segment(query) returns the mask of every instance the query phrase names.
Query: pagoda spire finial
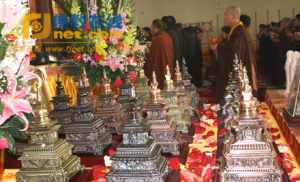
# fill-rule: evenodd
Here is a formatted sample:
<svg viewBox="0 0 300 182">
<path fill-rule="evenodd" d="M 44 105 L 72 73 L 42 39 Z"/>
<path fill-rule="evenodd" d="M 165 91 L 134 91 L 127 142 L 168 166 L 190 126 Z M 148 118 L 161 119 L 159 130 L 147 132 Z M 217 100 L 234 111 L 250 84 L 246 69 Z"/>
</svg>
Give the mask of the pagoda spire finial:
<svg viewBox="0 0 300 182">
<path fill-rule="evenodd" d="M 102 81 L 104 93 L 107 95 L 112 93 L 110 82 L 110 81 L 107 77 L 106 71 L 104 69 L 103 73 L 103 77 Z"/>
<path fill-rule="evenodd" d="M 165 74 L 166 81 L 165 82 L 166 90 L 173 90 L 174 88 L 174 86 L 173 81 L 171 77 L 171 73 L 168 64 L 166 67 L 166 76 Z"/>
<path fill-rule="evenodd" d="M 181 81 L 182 79 L 182 75 L 180 69 L 179 63 L 177 59 L 176 63 L 175 72 L 175 80 L 177 81 Z"/>
<path fill-rule="evenodd" d="M 155 72 L 153 70 L 152 76 L 152 80 L 150 93 L 151 99 L 152 102 L 157 103 L 159 101 L 160 97 L 160 90 L 158 88 L 158 83 Z"/>
<path fill-rule="evenodd" d="M 82 82 L 83 80 L 84 87 L 89 87 L 90 86 L 88 77 L 86 71 L 85 67 L 84 69 L 83 67 L 82 80 L 83 78 Z"/>
</svg>

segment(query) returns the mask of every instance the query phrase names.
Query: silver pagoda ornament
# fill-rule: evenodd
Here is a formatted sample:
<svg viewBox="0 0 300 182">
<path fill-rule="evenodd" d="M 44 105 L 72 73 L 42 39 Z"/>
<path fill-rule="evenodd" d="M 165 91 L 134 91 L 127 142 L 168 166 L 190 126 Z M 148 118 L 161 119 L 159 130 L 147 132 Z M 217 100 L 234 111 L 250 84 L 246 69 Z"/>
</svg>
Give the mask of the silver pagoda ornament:
<svg viewBox="0 0 300 182">
<path fill-rule="evenodd" d="M 79 82 L 79 87 L 77 97 L 77 105 L 74 110 L 73 117 L 73 122 L 70 124 L 65 126 L 64 130 L 66 136 L 66 140 L 74 145 L 73 153 L 84 154 L 102 155 L 105 149 L 110 145 L 112 138 L 111 134 L 106 130 L 103 120 L 98 119 L 94 116 L 93 109 L 91 103 L 89 90 L 83 78 Z"/>
<path fill-rule="evenodd" d="M 168 66 L 166 68 L 166 72 L 167 72 L 165 76 L 166 80 L 165 81 L 165 86 L 163 92 L 164 100 L 168 106 L 169 110 L 167 115 L 170 117 L 171 121 L 172 121 L 176 123 L 176 130 L 183 133 L 188 133 L 191 122 L 191 118 L 189 112 L 189 111 L 182 107 L 179 107 L 178 104 L 178 100 L 177 93 L 174 86 L 173 79 L 172 81 L 170 70 Z"/>
<path fill-rule="evenodd" d="M 120 94 L 117 100 L 119 104 L 121 104 L 123 112 L 124 111 L 128 110 L 128 107 L 130 103 L 130 101 L 136 98 L 136 94 L 134 85 L 131 83 L 128 77 L 128 72 L 126 72 L 124 82 L 121 86 L 120 89 Z"/>
<path fill-rule="evenodd" d="M 242 72 L 241 87 L 241 91 L 239 105 L 240 103 L 239 112 L 239 120 L 237 124 L 239 128 L 240 127 L 253 125 L 257 126 L 264 127 L 263 123 L 260 117 L 257 112 L 257 109 L 259 105 L 257 99 L 253 96 L 252 91 L 246 69 L 247 68 L 243 67 Z"/>
<path fill-rule="evenodd" d="M 138 73 L 138 77 L 136 82 L 135 84 L 136 96 L 140 102 L 141 103 L 145 102 L 146 100 L 149 96 L 149 92 L 148 79 L 146 77 L 143 69 L 140 69 Z"/>
<path fill-rule="evenodd" d="M 72 109 L 70 105 L 70 97 L 66 95 L 61 81 L 59 75 L 58 76 L 56 83 L 56 96 L 54 96 L 52 100 L 53 106 L 54 109 L 51 111 L 49 116 L 52 118 L 57 120 L 62 127 L 60 128 L 59 133 L 64 133 L 64 126 L 71 123 L 72 121 L 73 110 Z"/>
<path fill-rule="evenodd" d="M 192 80 L 192 77 L 188 71 L 187 64 L 186 66 L 186 61 L 187 60 L 183 59 L 182 70 L 183 80 L 190 80 L 188 81 Z"/>
<path fill-rule="evenodd" d="M 55 120 L 50 119 L 48 116 L 48 112 L 45 100 L 46 95 L 41 90 L 37 81 L 34 81 L 31 87 L 30 101 L 35 113 L 34 117 L 34 121 L 30 126 L 28 132 L 29 140 L 29 144 L 26 145 L 20 158 L 22 166 L 19 172 L 17 172 L 16 177 L 17 181 L 22 182 L 67 182 L 77 173 L 83 169 L 80 163 L 80 158 L 72 154 L 72 150 L 73 146 L 62 139 L 58 139 L 58 131 L 60 127 Z M 43 88 L 45 85 L 45 80 L 43 80 Z"/>
<path fill-rule="evenodd" d="M 174 78 L 177 94 L 179 98 L 179 102 L 185 104 L 186 108 L 187 106 L 191 106 L 191 96 L 188 95 L 185 86 L 180 69 L 178 61 L 176 62 L 175 75 L 175 80 Z"/>
<path fill-rule="evenodd" d="M 255 181 L 264 182 L 282 182 L 282 172 L 279 167 L 275 159 L 276 155 L 272 143 L 264 132 L 262 128 L 256 127 L 250 126 L 252 127 L 247 127 L 242 130 L 238 131 L 237 135 L 236 140 L 228 143 L 226 143 L 224 156 L 226 161 L 226 165 L 223 170 L 221 176 L 221 182 L 234 182 L 238 181 L 243 182 Z"/>
<path fill-rule="evenodd" d="M 100 95 L 98 97 L 96 101 L 95 112 L 95 117 L 100 118 L 105 121 L 104 122 L 107 129 L 113 134 L 119 133 L 120 126 L 122 122 L 123 117 L 121 112 L 121 106 L 116 100 L 116 96 L 112 93 L 110 82 L 106 75 L 105 71 L 103 76 L 102 83 L 102 91 Z"/>
<path fill-rule="evenodd" d="M 146 116 L 146 121 L 150 126 L 151 134 L 157 143 L 161 145 L 164 153 L 170 153 L 176 155 L 180 154 L 179 153 L 179 143 L 177 140 L 176 128 L 176 124 L 170 120 L 168 116 L 167 117 L 168 108 L 166 104 L 162 100 L 160 91 L 158 88 L 158 83 L 157 81 L 155 72 L 153 72 L 151 88 L 150 93 L 150 98 L 148 102 L 144 105 L 143 110 L 143 111 Z"/>
<path fill-rule="evenodd" d="M 186 64 L 185 59 L 183 60 L 182 73 L 183 81 L 184 85 L 187 90 L 189 95 L 190 95 L 191 99 L 191 103 L 193 107 L 197 108 L 199 106 L 200 102 L 199 98 L 199 94 L 196 87 L 192 82 L 191 84 L 192 77 L 189 73 Z M 178 64 L 178 61 L 177 62 Z"/>
<path fill-rule="evenodd" d="M 289 91 L 290 89 L 288 96 L 288 104 L 287 108 L 283 110 L 283 114 L 289 126 L 293 127 L 300 128 L 300 61 L 298 60 L 297 68 L 295 68 L 295 71 L 294 76 L 290 76 L 293 78 L 291 82 L 292 82 Z"/>
<path fill-rule="evenodd" d="M 122 129 L 123 137 L 123 141 L 121 145 L 117 148 L 115 155 L 111 157 L 112 163 L 112 171 L 108 173 L 107 178 L 108 182 L 126 182 L 130 181 L 135 182 L 163 182 L 166 175 L 168 171 L 167 160 L 161 154 L 161 146 L 155 142 L 149 135 L 149 128 L 142 120 L 135 106 L 133 106 L 130 112 L 129 120 L 123 124 Z"/>
<path fill-rule="evenodd" d="M 235 79 L 233 77 L 232 71 L 229 76 L 229 80 L 227 85 L 225 89 L 224 101 L 222 104 L 222 115 L 226 128 L 230 128 L 232 123 L 230 122 L 237 120 L 238 116 L 239 106 L 239 99 L 234 99 L 236 98 L 240 98 L 234 96 L 235 89 L 238 87 L 237 83 L 236 83 L 231 80 Z M 238 102 L 238 103 L 236 102 L 237 100 Z"/>
<path fill-rule="evenodd" d="M 175 71 L 175 80 L 174 78 L 176 90 L 178 99 L 179 107 L 182 108 L 189 113 L 191 119 L 189 120 L 199 119 L 199 114 L 197 109 L 198 109 L 197 107 L 193 107 L 192 102 L 192 97 L 189 93 L 185 86 L 180 69 L 178 61 L 177 60 Z M 199 98 L 199 95 L 195 96 L 195 97 Z"/>
<path fill-rule="evenodd" d="M 238 124 L 235 129 L 235 133 L 225 144 L 224 153 L 225 163 L 222 167 L 221 176 L 221 182 L 234 182 L 238 181 L 243 182 L 255 181 L 264 182 L 282 182 L 282 172 L 276 161 L 276 152 L 272 144 L 272 141 L 269 136 L 264 127 L 262 119 L 258 116 L 256 100 L 253 96 L 251 87 L 249 84 L 247 73 L 244 68 L 241 84 L 241 90 L 240 111 Z"/>
</svg>

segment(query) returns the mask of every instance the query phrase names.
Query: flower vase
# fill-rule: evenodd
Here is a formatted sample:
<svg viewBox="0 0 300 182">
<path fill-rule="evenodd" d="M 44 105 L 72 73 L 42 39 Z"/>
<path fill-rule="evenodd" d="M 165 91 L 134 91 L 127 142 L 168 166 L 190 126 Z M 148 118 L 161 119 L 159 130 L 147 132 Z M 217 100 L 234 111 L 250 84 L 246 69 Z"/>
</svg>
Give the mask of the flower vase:
<svg viewBox="0 0 300 182">
<path fill-rule="evenodd" d="M 5 149 L 0 149 L 0 181 L 2 181 L 3 176 L 4 172 L 4 168 L 5 156 Z"/>
</svg>

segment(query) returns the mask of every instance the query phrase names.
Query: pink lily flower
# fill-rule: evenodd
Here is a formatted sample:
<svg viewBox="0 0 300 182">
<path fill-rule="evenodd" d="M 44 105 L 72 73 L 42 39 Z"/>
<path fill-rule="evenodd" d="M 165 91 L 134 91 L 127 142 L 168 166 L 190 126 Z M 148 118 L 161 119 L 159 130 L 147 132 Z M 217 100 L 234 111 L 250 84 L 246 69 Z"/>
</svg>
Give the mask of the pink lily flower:
<svg viewBox="0 0 300 182">
<path fill-rule="evenodd" d="M 0 138 L 0 150 L 2 150 L 8 148 L 9 146 L 8 142 L 6 138 Z"/>
<path fill-rule="evenodd" d="M 110 67 L 110 69 L 114 72 L 118 69 L 122 70 L 124 69 L 124 65 L 122 64 L 120 64 L 119 60 L 118 62 L 118 57 L 113 57 L 109 58 L 106 62 L 105 60 L 104 65 Z"/>
<path fill-rule="evenodd" d="M 23 59 L 19 69 L 17 73 L 16 72 L 17 76 L 22 76 L 23 80 L 26 82 L 33 79 L 38 79 L 39 77 L 33 72 L 32 67 L 31 65 L 30 67 L 30 58 L 27 54 Z"/>
<path fill-rule="evenodd" d="M 11 117 L 15 115 L 21 118 L 24 122 L 24 128 L 20 131 L 24 131 L 28 129 L 29 123 L 24 113 L 33 113 L 32 108 L 30 104 L 25 98 L 28 94 L 29 90 L 26 88 L 22 88 L 18 90 L 17 89 L 17 81 L 15 75 L 8 69 L 6 74 L 8 77 L 8 85 L 7 92 L 4 93 L 0 95 L 1 101 L 3 103 L 4 107 L 2 113 L 2 115 L 0 115 L 0 125 L 1 125 Z"/>
</svg>

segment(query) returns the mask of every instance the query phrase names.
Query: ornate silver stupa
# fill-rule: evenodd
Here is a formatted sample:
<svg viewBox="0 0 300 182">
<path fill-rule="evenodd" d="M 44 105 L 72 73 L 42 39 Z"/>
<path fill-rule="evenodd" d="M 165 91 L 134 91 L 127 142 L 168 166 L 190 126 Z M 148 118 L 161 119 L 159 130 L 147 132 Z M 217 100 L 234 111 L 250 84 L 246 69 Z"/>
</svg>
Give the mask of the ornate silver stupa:
<svg viewBox="0 0 300 182">
<path fill-rule="evenodd" d="M 175 75 L 175 80 L 174 78 L 177 94 L 179 98 L 179 102 L 185 105 L 183 106 L 186 107 L 191 106 L 191 96 L 188 95 L 185 86 L 180 69 L 180 67 L 178 61 L 176 62 Z"/>
<path fill-rule="evenodd" d="M 167 117 L 168 107 L 163 101 L 161 97 L 160 91 L 158 88 L 158 83 L 157 81 L 155 72 L 153 72 L 151 88 L 150 93 L 150 98 L 148 102 L 144 105 L 143 110 L 146 117 L 147 124 L 151 125 L 150 126 L 151 132 L 152 137 L 154 138 L 156 142 L 162 146 L 164 154 L 165 153 L 171 153 L 175 155 L 179 155 L 179 144 L 177 140 L 176 128 L 176 124 L 170 120 L 168 116 Z"/>
<path fill-rule="evenodd" d="M 139 103 L 142 103 L 146 101 L 146 100 L 149 96 L 149 91 L 148 80 L 145 75 L 144 72 L 145 71 L 141 68 L 139 71 L 137 80 L 135 84 L 136 95 L 138 99 Z"/>
<path fill-rule="evenodd" d="M 294 127 L 300 128 L 300 62 L 299 60 L 298 63 L 295 75 L 291 85 L 291 90 L 288 99 L 288 104 L 287 108 L 283 110 L 283 114 L 289 126 Z"/>
<path fill-rule="evenodd" d="M 179 107 L 185 110 L 185 112 L 188 112 L 190 116 L 189 122 L 190 121 L 195 119 L 199 119 L 199 116 L 197 107 L 192 105 L 192 97 L 185 86 L 180 69 L 178 61 L 177 60 L 175 71 L 175 80 L 174 78 L 176 90 L 178 98 L 178 103 Z M 198 95 L 194 97 L 199 97 Z"/>
<path fill-rule="evenodd" d="M 221 182 L 234 182 L 238 181 L 243 182 L 255 181 L 270 182 L 282 182 L 282 173 L 275 159 L 277 154 L 273 147 L 272 142 L 269 135 L 264 128 L 262 119 L 258 116 L 256 100 L 253 96 L 251 87 L 249 84 L 247 73 L 244 68 L 241 84 L 242 88 L 241 89 L 240 111 L 239 120 L 235 128 L 236 134 L 232 135 L 225 144 L 224 153 L 225 163 L 222 167 L 221 176 Z"/>
<path fill-rule="evenodd" d="M 241 90 L 242 90 L 241 94 L 239 114 L 239 126 L 247 126 L 252 125 L 264 127 L 263 123 L 257 112 L 258 107 L 259 105 L 257 100 L 252 94 L 252 90 L 247 74 L 246 68 L 244 66 L 243 73 L 244 77 L 242 81 L 241 80 L 242 86 Z"/>
<path fill-rule="evenodd" d="M 72 146 L 64 140 L 58 138 L 58 131 L 60 127 L 55 120 L 50 119 L 48 116 L 46 96 L 42 91 L 43 87 L 47 87 L 45 78 L 40 71 L 39 74 L 43 80 L 42 87 L 37 86 L 40 84 L 36 81 L 33 81 L 31 87 L 30 101 L 35 113 L 34 117 L 34 121 L 30 126 L 28 132 L 29 140 L 29 144 L 25 146 L 23 153 L 20 158 L 22 166 L 20 170 L 16 175 L 17 181 L 24 182 L 44 182 L 48 181 L 55 182 L 67 182 L 77 173 L 83 169 L 80 163 L 79 157 L 72 155 Z"/>
<path fill-rule="evenodd" d="M 136 98 L 136 94 L 134 85 L 131 83 L 128 77 L 128 71 L 125 75 L 124 83 L 121 85 L 120 90 L 120 95 L 117 100 L 121 105 L 122 106 L 122 110 L 124 111 L 128 110 L 128 106 L 130 103 L 130 101 Z"/>
<path fill-rule="evenodd" d="M 73 110 L 72 109 L 70 105 L 70 97 L 66 95 L 61 81 L 60 80 L 60 76 L 58 75 L 56 83 L 56 96 L 54 97 L 53 98 L 52 102 L 54 107 L 53 111 L 51 111 L 49 116 L 52 118 L 57 120 L 62 127 L 60 128 L 59 133 L 64 133 L 64 126 L 71 123 L 72 121 Z"/>
<path fill-rule="evenodd" d="M 236 57 L 233 62 L 234 62 L 232 71 L 229 75 L 228 82 L 225 90 L 224 101 L 222 108 L 222 112 L 224 119 L 225 124 L 226 124 L 229 128 L 232 123 L 233 125 L 235 120 L 236 122 L 239 115 L 240 107 L 240 106 L 241 90 L 242 84 L 241 80 L 243 80 L 242 75 L 243 77 L 243 70 L 244 72 L 242 65 L 240 65 L 240 62 L 236 55 Z"/>
<path fill-rule="evenodd" d="M 183 81 L 184 85 L 192 99 L 191 102 L 192 102 L 192 106 L 197 108 L 199 106 L 200 102 L 199 98 L 199 94 L 196 87 L 192 82 L 191 84 L 192 77 L 189 73 L 186 65 L 185 58 L 183 61 L 182 69 Z M 175 63 L 178 65 L 180 64 Z"/>
<path fill-rule="evenodd" d="M 192 77 L 188 71 L 188 68 L 186 64 L 186 60 L 184 59 L 183 58 L 182 65 L 182 74 L 183 80 L 188 81 L 186 82 L 190 82 L 187 84 L 190 84 L 192 79 Z"/>
<path fill-rule="evenodd" d="M 73 122 L 70 124 L 65 126 L 64 131 L 66 136 L 66 140 L 71 143 L 75 146 L 73 150 L 74 153 L 87 154 L 102 155 L 104 151 L 111 143 L 112 137 L 110 133 L 106 129 L 103 120 L 97 119 L 94 115 L 92 105 L 91 106 L 90 93 L 88 87 L 88 80 L 83 76 L 79 81 L 79 85 L 77 97 L 77 106 L 74 110 L 73 117 Z"/>
<path fill-rule="evenodd" d="M 225 145 L 225 152 L 224 156 L 226 160 L 226 165 L 223 170 L 221 176 L 221 182 L 234 182 L 238 181 L 245 182 L 254 181 L 277 182 L 282 182 L 282 172 L 279 167 L 275 159 L 276 153 L 273 148 L 271 140 L 268 139 L 267 135 L 262 128 L 250 126 L 238 131 L 238 132 L 235 140 L 230 142 Z"/>
<path fill-rule="evenodd" d="M 117 148 L 115 155 L 111 158 L 112 162 L 112 171 L 108 173 L 107 178 L 108 182 L 126 182 L 130 181 L 139 182 L 163 182 L 168 170 L 167 164 L 167 160 L 161 155 L 161 146 L 154 142 L 149 135 L 149 128 L 142 120 L 135 106 L 131 107 L 130 115 L 128 121 L 123 124 L 122 129 L 123 137 L 123 141 L 121 145 Z"/>
<path fill-rule="evenodd" d="M 168 106 L 169 110 L 167 114 L 170 117 L 171 121 L 172 121 L 176 123 L 176 130 L 180 132 L 187 133 L 188 133 L 191 122 L 191 118 L 189 112 L 189 111 L 182 107 L 179 107 L 178 104 L 178 100 L 177 93 L 174 86 L 173 79 L 172 81 L 170 70 L 168 66 L 166 68 L 166 72 L 167 72 L 165 76 L 166 80 L 165 81 L 165 86 L 163 92 L 164 100 Z"/>
<path fill-rule="evenodd" d="M 226 128 L 230 128 L 232 123 L 230 122 L 235 121 L 236 121 L 238 117 L 239 107 L 239 99 L 235 99 L 240 97 L 235 97 L 236 88 L 239 88 L 237 83 L 234 81 L 233 72 L 230 72 L 228 83 L 225 90 L 224 101 L 222 104 L 222 115 Z M 238 103 L 236 102 L 237 100 L 238 102 Z"/>
<path fill-rule="evenodd" d="M 121 106 L 116 100 L 116 96 L 112 93 L 110 82 L 106 75 L 105 71 L 104 73 L 102 83 L 102 91 L 98 98 L 97 97 L 96 104 L 95 109 L 96 109 L 95 113 L 95 117 L 104 120 L 106 128 L 112 133 L 115 134 L 115 133 L 119 133 L 119 129 L 123 118 L 121 111 Z"/>
</svg>

